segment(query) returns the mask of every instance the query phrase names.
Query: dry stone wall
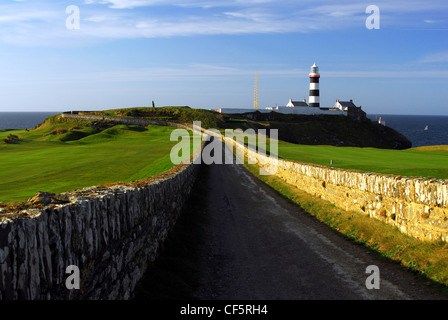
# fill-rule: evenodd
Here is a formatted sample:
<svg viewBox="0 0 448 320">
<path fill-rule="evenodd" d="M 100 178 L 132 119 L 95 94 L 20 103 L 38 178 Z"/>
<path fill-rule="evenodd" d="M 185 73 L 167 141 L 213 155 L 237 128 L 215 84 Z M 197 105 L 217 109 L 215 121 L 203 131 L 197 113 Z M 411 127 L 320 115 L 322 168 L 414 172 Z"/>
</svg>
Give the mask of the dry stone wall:
<svg viewBox="0 0 448 320">
<path fill-rule="evenodd" d="M 193 126 L 188 126 L 183 124 L 172 122 L 167 121 L 146 119 L 136 118 L 130 118 L 111 116 L 103 115 L 99 115 L 89 114 L 89 112 L 81 112 L 76 114 L 66 113 L 62 113 L 61 116 L 63 118 L 76 120 L 93 121 L 109 121 L 129 125 L 136 125 L 145 126 L 152 125 L 165 126 L 169 126 L 181 128 L 191 130 Z"/>
<path fill-rule="evenodd" d="M 165 239 L 175 223 L 183 205 L 191 190 L 199 169 L 197 164 L 175 166 L 170 173 L 156 177 L 149 182 L 140 182 L 134 185 L 117 185 L 105 188 L 94 187 L 59 195 L 58 199 L 68 199 L 67 203 L 51 204 L 39 209 L 29 209 L 18 218 L 5 218 L 0 221 L 0 299 L 8 300 L 25 299 L 130 299 L 135 286 L 147 268 L 156 258 Z M 66 273 L 66 267 L 76 265 L 80 271 L 80 288 L 69 290 L 65 284 L 71 273 Z"/>
</svg>

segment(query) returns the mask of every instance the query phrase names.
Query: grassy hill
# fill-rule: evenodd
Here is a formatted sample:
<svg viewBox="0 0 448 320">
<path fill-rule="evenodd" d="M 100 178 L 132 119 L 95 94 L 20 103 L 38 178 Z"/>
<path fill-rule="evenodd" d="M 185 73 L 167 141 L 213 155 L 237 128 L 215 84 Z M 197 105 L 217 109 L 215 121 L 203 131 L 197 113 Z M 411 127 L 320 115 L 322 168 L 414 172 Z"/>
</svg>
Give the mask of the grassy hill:
<svg viewBox="0 0 448 320">
<path fill-rule="evenodd" d="M 232 128 L 240 128 L 244 130 L 249 128 L 258 129 L 278 129 L 280 140 L 298 144 L 367 147 L 390 149 L 405 149 L 413 147 L 411 142 L 401 134 L 389 127 L 382 126 L 369 120 L 359 121 L 343 116 L 320 115 L 316 116 L 284 114 L 275 112 L 268 113 L 254 112 L 242 114 L 223 114 L 208 110 L 184 107 L 143 108 L 127 108 L 94 112 L 92 114 L 149 119 L 191 124 L 195 121 L 201 121 L 202 127 L 219 129 Z"/>
<path fill-rule="evenodd" d="M 19 141 L 11 144 L 0 143 L 0 202 L 25 201 L 39 191 L 58 193 L 91 186 L 123 181 L 127 182 L 146 178 L 167 170 L 173 166 L 170 159 L 170 150 L 177 142 L 170 142 L 170 135 L 174 127 L 150 126 L 146 127 L 119 125 L 108 123 L 100 123 L 62 119 L 58 116 L 48 118 L 39 128 L 30 131 L 18 130 L 0 132 L 1 138 L 11 134 L 19 136 Z"/>
<path fill-rule="evenodd" d="M 278 148 L 279 157 L 286 159 L 329 166 L 333 159 L 332 167 L 363 171 L 406 176 L 418 176 L 431 178 L 448 179 L 448 146 L 422 147 L 404 150 L 397 150 L 370 148 L 343 147 L 325 146 L 300 145 L 279 141 Z"/>
<path fill-rule="evenodd" d="M 413 148 L 402 150 L 373 148 L 347 147 L 340 147 L 324 145 L 310 145 L 296 144 L 280 140 L 277 141 L 278 150 L 276 156 L 283 159 L 296 161 L 302 163 L 306 163 L 358 171 L 394 175 L 400 176 L 434 178 L 441 179 L 448 179 L 448 146 L 432 146 Z M 258 140 L 245 138 L 249 135 L 244 134 L 245 139 L 244 143 L 253 148 L 258 148 Z M 267 149 L 267 153 L 271 155 L 271 139 L 267 138 L 266 145 L 261 147 Z"/>
<path fill-rule="evenodd" d="M 176 107 L 172 106 L 172 107 L 146 108 L 148 107 L 134 108 L 129 108 L 109 110 L 93 112 L 94 114 L 114 116 L 122 117 L 141 118 L 155 120 L 160 120 L 178 123 L 184 123 L 191 124 L 195 121 L 201 121 L 202 128 L 224 128 L 226 124 L 225 117 L 221 114 L 210 110 L 200 109 L 195 109 L 188 107 Z"/>
</svg>

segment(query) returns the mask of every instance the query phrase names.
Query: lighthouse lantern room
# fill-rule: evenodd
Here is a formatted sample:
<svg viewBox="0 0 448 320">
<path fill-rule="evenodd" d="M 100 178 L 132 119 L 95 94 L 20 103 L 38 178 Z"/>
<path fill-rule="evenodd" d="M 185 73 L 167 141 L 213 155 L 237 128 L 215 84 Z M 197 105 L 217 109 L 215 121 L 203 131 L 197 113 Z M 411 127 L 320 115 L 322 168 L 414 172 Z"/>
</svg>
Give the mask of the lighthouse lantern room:
<svg viewBox="0 0 448 320">
<path fill-rule="evenodd" d="M 311 70 L 309 75 L 310 79 L 309 101 L 309 106 L 311 107 L 315 107 L 319 108 L 320 107 L 319 96 L 319 80 L 320 76 L 318 68 L 316 64 L 315 63 L 311 66 Z"/>
</svg>

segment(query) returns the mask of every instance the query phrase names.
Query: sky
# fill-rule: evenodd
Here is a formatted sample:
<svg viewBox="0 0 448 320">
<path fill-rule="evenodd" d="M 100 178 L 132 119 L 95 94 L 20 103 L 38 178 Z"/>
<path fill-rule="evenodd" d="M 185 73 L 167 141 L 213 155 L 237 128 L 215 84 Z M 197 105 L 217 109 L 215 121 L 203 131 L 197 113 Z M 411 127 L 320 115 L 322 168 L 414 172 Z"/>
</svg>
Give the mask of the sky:
<svg viewBox="0 0 448 320">
<path fill-rule="evenodd" d="M 258 72 L 258 91 L 260 108 L 287 104 L 290 98 L 297 100 L 308 99 L 310 66 L 315 62 L 320 68 L 320 101 L 322 107 L 332 107 L 337 99 L 351 100 L 369 114 L 448 115 L 448 0 L 400 0 L 394 1 L 328 0 L 97 0 L 0 0 L 0 112 L 29 111 L 103 110 L 128 107 L 158 106 L 189 106 L 195 108 L 252 108 L 254 101 L 255 73 Z"/>
</svg>

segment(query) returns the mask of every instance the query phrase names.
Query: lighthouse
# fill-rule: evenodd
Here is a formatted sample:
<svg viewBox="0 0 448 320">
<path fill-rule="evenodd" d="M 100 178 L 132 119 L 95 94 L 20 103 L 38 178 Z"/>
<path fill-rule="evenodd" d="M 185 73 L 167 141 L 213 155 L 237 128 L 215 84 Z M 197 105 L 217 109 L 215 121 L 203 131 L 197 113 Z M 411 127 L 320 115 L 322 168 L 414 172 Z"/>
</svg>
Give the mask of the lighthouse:
<svg viewBox="0 0 448 320">
<path fill-rule="evenodd" d="M 319 80 L 320 76 L 318 68 L 315 63 L 311 66 L 311 71 L 309 75 L 310 80 L 309 101 L 309 106 L 311 107 L 315 107 L 319 108 L 320 107 L 319 96 Z"/>
</svg>

